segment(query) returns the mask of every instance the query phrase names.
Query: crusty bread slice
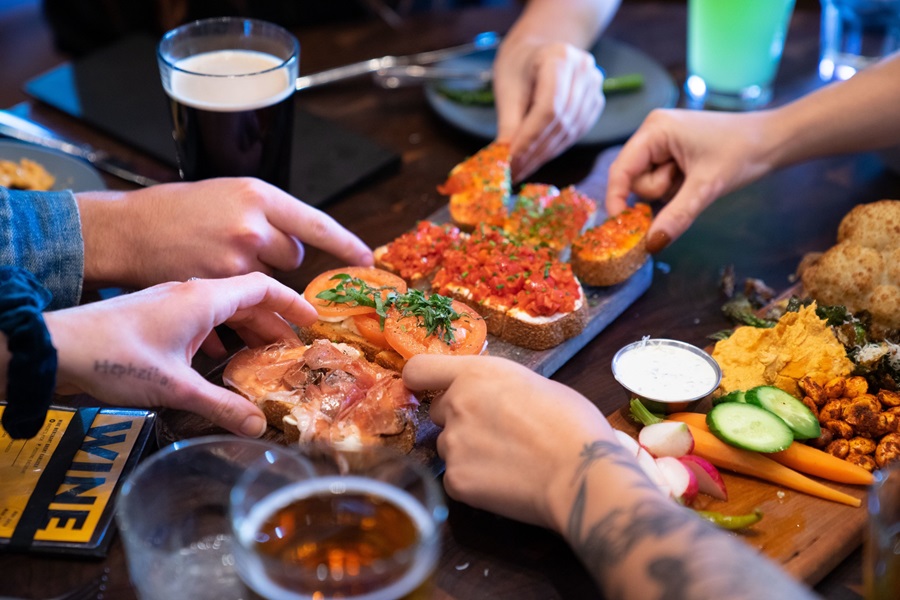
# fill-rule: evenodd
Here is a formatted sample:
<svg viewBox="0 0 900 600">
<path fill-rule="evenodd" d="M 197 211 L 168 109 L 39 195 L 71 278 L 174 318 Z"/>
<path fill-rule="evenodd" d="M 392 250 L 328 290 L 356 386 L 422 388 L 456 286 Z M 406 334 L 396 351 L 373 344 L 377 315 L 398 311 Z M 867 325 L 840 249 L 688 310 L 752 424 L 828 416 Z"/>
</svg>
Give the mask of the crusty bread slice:
<svg viewBox="0 0 900 600">
<path fill-rule="evenodd" d="M 646 235 L 653 217 L 648 205 L 639 202 L 634 208 L 627 209 L 616 217 L 608 219 L 602 224 L 588 230 L 574 241 L 572 247 L 571 264 L 573 272 L 586 286 L 612 286 L 627 280 L 644 264 L 649 256 L 646 249 Z"/>
<path fill-rule="evenodd" d="M 445 182 L 437 188 L 439 192 L 450 196 L 449 207 L 451 218 L 460 228 L 468 231 L 482 224 L 502 226 L 506 220 L 511 189 L 509 144 L 505 143 L 492 142 L 453 168 Z"/>
<path fill-rule="evenodd" d="M 406 360 L 398 353 L 391 349 L 386 349 L 371 342 L 358 332 L 353 330 L 351 323 L 345 322 L 331 322 L 319 320 L 311 325 L 303 327 L 298 327 L 298 336 L 306 343 L 311 343 L 317 339 L 324 339 L 337 343 L 348 344 L 359 349 L 367 359 L 376 363 L 385 368 L 401 372 Z"/>
<path fill-rule="evenodd" d="M 575 310 L 546 317 L 535 317 L 520 309 L 514 308 L 508 311 L 502 338 L 512 344 L 533 350 L 544 350 L 555 347 L 567 340 L 580 334 L 585 328 L 588 318 L 587 304 L 582 289 L 581 296 L 576 305 Z"/>
</svg>

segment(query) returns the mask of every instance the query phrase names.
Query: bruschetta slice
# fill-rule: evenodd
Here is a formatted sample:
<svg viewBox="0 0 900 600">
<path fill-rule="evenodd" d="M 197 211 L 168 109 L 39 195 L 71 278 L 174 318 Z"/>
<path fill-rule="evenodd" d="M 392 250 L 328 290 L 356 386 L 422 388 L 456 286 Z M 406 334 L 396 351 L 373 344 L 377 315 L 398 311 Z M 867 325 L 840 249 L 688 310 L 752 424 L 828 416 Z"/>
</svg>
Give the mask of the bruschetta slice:
<svg viewBox="0 0 900 600">
<path fill-rule="evenodd" d="M 268 346 L 241 350 L 230 360 L 223 374 L 224 383 L 257 404 L 263 411 L 270 425 L 282 431 L 287 442 L 319 442 L 355 448 L 364 445 L 387 445 L 407 453 L 412 449 L 416 436 L 417 425 L 416 414 L 417 400 L 404 385 L 398 373 L 368 361 L 359 350 L 346 344 L 336 344 L 326 340 L 319 340 L 307 345 L 296 341 L 285 340 Z"/>
<path fill-rule="evenodd" d="M 511 237 L 527 244 L 546 246 L 558 255 L 580 234 L 593 218 L 596 211 L 596 202 L 578 191 L 571 185 L 561 191 L 553 185 L 529 183 L 522 186 L 515 204 L 504 227 Z"/>
<path fill-rule="evenodd" d="M 490 144 L 452 169 L 446 181 L 437 188 L 440 193 L 449 196 L 449 209 L 452 220 L 461 228 L 468 231 L 480 224 L 503 226 L 506 220 L 511 189 L 509 144 L 495 142 Z"/>
<path fill-rule="evenodd" d="M 612 286 L 627 280 L 646 262 L 648 255 L 646 248 L 646 235 L 652 220 L 652 213 L 648 204 L 638 203 L 632 208 L 628 208 L 618 215 L 608 219 L 603 223 L 588 230 L 574 241 L 572 247 L 571 263 L 573 271 L 586 286 Z"/>
</svg>

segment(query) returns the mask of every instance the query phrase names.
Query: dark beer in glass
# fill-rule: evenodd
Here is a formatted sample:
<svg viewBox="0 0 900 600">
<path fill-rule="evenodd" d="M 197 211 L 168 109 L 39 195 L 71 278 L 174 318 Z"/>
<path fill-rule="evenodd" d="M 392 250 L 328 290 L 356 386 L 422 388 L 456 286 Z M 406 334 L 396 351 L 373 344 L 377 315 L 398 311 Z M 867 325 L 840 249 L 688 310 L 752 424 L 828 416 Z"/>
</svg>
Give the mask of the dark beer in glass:
<svg viewBox="0 0 900 600">
<path fill-rule="evenodd" d="M 181 178 L 190 181 L 214 177 L 233 176 L 256 176 L 286 190 L 289 186 L 291 145 L 293 136 L 293 93 L 298 72 L 299 45 L 294 37 L 279 27 L 263 22 L 246 19 L 222 18 L 194 22 L 166 33 L 159 46 L 158 59 L 164 88 L 170 100 L 176 155 Z"/>
</svg>

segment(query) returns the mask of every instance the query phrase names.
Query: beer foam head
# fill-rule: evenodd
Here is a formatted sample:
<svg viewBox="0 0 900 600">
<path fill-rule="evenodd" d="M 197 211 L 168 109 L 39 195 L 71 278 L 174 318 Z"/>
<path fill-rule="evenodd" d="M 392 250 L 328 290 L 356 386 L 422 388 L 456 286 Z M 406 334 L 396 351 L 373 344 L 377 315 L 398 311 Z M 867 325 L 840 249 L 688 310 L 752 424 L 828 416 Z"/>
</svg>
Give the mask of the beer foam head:
<svg viewBox="0 0 900 600">
<path fill-rule="evenodd" d="M 210 111 L 233 112 L 256 109 L 276 104 L 292 94 L 295 82 L 291 79 L 291 71 L 283 60 L 271 54 L 246 50 L 221 50 L 198 54 L 182 59 L 175 63 L 167 93 L 175 100 L 192 107 Z"/>
</svg>

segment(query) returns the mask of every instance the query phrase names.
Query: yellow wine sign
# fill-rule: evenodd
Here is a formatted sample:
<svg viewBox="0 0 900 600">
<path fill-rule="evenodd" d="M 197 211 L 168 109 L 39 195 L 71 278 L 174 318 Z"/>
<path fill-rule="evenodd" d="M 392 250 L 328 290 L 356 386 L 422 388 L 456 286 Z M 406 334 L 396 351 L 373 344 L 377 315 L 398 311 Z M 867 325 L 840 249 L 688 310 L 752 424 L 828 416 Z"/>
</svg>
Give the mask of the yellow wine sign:
<svg viewBox="0 0 900 600">
<path fill-rule="evenodd" d="M 35 511 L 39 515 L 32 541 L 71 544 L 91 542 L 100 525 L 105 527 L 111 515 L 104 513 L 110 506 L 117 483 L 142 431 L 146 415 L 114 410 L 102 410 L 96 414 L 69 466 L 62 481 L 45 510 Z M 28 440 L 12 440 L 0 427 L 0 540 L 12 538 L 24 514 L 28 513 L 29 503 L 43 473 L 52 462 L 66 430 L 73 422 L 75 410 L 52 409 L 38 435 Z"/>
</svg>

